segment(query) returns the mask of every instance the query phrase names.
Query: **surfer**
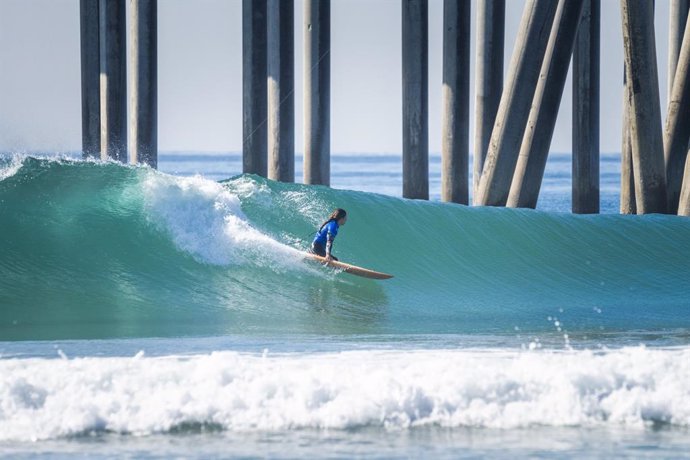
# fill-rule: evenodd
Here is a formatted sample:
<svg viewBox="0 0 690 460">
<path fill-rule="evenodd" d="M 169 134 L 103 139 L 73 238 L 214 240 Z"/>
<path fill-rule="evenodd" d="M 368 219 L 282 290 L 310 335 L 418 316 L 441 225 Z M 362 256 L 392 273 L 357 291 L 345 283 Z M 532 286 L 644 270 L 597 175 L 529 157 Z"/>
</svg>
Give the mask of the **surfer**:
<svg viewBox="0 0 690 460">
<path fill-rule="evenodd" d="M 343 225 L 347 222 L 347 214 L 344 209 L 338 208 L 332 212 L 328 218 L 320 227 L 311 245 L 310 252 L 326 258 L 326 260 L 339 260 L 332 255 L 332 250 L 333 242 L 338 233 L 339 227 Z"/>
</svg>

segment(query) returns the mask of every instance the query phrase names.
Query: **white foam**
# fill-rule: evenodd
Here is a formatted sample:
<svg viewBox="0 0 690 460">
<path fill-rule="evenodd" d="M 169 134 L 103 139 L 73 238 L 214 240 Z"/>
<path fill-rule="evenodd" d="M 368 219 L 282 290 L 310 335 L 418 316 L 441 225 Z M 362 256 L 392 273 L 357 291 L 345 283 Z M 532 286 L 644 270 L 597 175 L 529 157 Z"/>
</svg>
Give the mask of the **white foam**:
<svg viewBox="0 0 690 460">
<path fill-rule="evenodd" d="M 249 176 L 244 175 L 231 181 L 231 186 L 234 193 L 237 193 L 242 200 L 251 199 L 255 205 L 258 205 L 264 208 L 274 208 L 276 204 L 285 208 L 293 210 L 305 218 L 316 228 L 332 210 L 329 206 L 314 193 L 306 189 L 292 190 L 281 193 L 277 204 L 269 187 L 264 184 L 259 183 Z"/>
<path fill-rule="evenodd" d="M 177 247 L 205 263 L 217 265 L 239 264 L 249 262 L 270 266 L 283 265 L 293 265 L 300 260 L 299 251 L 278 242 L 251 226 L 241 209 L 240 201 L 237 196 L 218 183 L 199 176 L 191 177 L 175 177 L 151 171 L 143 182 L 145 208 L 151 221 L 169 233 Z"/>
<path fill-rule="evenodd" d="M 259 183 L 248 175 L 244 175 L 238 177 L 231 181 L 232 190 L 242 199 L 253 199 L 265 207 L 269 207 L 273 206 L 273 201 L 271 191 L 267 185 Z"/>
<path fill-rule="evenodd" d="M 6 164 L 0 167 L 0 181 L 4 180 L 15 175 L 21 167 L 25 156 L 16 154 L 8 158 L 10 161 Z"/>
<path fill-rule="evenodd" d="M 39 440 L 103 430 L 142 435 L 167 431 L 183 424 L 211 424 L 233 431 L 302 429 L 341 429 L 368 426 L 403 430 L 420 426 L 515 428 L 535 425 L 558 426 L 598 426 L 607 425 L 643 427 L 653 422 L 690 426 L 690 348 L 654 350 L 641 347 L 596 353 L 585 351 L 554 352 L 550 351 L 359 351 L 325 354 L 273 355 L 265 350 L 252 354 L 224 352 L 188 357 L 150 358 L 141 353 L 132 358 L 10 359 L 0 361 L 0 440 Z"/>
</svg>

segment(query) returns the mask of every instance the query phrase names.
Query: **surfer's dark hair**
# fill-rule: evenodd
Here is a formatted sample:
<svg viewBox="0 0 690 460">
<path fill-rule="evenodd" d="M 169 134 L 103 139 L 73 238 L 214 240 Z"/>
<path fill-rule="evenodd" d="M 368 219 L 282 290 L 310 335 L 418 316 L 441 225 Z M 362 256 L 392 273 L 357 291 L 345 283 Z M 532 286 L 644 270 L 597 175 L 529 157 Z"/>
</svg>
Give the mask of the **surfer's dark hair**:
<svg viewBox="0 0 690 460">
<path fill-rule="evenodd" d="M 320 226 L 320 230 L 331 221 L 337 221 L 345 217 L 346 217 L 347 213 L 344 209 L 340 208 L 337 208 L 330 214 L 327 220 L 323 222 L 324 223 Z"/>
</svg>

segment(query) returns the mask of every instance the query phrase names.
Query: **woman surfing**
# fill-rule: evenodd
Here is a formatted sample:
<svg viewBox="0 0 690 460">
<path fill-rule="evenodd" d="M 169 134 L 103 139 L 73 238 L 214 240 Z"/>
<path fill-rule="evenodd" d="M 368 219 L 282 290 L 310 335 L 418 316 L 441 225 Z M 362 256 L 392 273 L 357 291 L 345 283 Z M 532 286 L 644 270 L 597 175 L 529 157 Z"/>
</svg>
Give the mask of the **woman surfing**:
<svg viewBox="0 0 690 460">
<path fill-rule="evenodd" d="M 343 209 L 339 208 L 334 210 L 325 222 L 319 228 L 313 241 L 309 252 L 324 257 L 328 261 L 333 260 L 337 261 L 338 259 L 332 255 L 332 248 L 334 240 L 338 233 L 339 227 L 344 225 L 347 221 L 347 212 Z"/>
<path fill-rule="evenodd" d="M 332 212 L 328 218 L 319 228 L 309 250 L 307 252 L 312 255 L 307 258 L 323 263 L 324 258 L 327 266 L 331 266 L 351 274 L 367 278 L 376 279 L 385 279 L 392 278 L 392 275 L 340 262 L 332 253 L 333 242 L 338 233 L 340 226 L 344 225 L 347 221 L 347 213 L 344 209 L 338 208 Z"/>
</svg>

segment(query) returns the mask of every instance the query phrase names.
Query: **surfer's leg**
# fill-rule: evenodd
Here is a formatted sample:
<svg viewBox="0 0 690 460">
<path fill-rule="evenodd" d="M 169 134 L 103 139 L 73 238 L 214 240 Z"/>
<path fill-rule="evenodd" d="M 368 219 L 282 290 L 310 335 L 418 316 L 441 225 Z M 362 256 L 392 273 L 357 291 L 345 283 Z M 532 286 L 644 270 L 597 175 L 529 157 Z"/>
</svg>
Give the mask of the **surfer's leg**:
<svg viewBox="0 0 690 460">
<path fill-rule="evenodd" d="M 320 256 L 325 257 L 326 255 L 326 251 L 324 246 L 320 244 L 316 243 L 312 243 L 310 250 L 311 252 Z"/>
</svg>

